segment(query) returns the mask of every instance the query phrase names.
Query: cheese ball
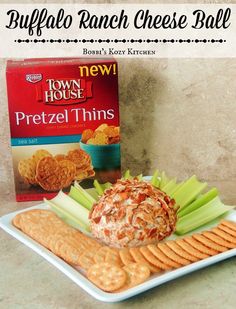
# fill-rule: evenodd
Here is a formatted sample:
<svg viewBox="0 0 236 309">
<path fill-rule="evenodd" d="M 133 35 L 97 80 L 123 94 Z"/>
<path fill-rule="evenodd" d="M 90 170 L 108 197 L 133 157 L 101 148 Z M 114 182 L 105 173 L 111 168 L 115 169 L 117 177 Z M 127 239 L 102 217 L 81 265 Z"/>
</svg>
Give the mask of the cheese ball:
<svg viewBox="0 0 236 309">
<path fill-rule="evenodd" d="M 136 178 L 131 180 L 120 180 L 105 191 L 98 201 L 94 204 L 89 216 L 91 231 L 94 237 L 105 244 L 110 246 L 119 248 L 126 247 L 133 247 L 156 243 L 171 235 L 175 229 L 177 218 L 175 205 L 175 201 L 166 194 L 153 186 L 147 181 L 141 181 Z"/>
</svg>

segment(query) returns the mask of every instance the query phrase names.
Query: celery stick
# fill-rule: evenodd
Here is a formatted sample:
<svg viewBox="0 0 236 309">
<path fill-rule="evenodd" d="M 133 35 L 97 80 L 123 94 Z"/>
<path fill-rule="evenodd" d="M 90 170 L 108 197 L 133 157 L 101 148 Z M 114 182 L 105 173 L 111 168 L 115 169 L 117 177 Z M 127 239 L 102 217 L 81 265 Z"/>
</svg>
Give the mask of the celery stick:
<svg viewBox="0 0 236 309">
<path fill-rule="evenodd" d="M 107 188 L 108 189 L 113 185 L 109 182 L 105 182 L 107 183 L 102 184 L 102 187 L 104 188 L 104 192 Z"/>
<path fill-rule="evenodd" d="M 137 176 L 135 177 L 140 181 L 144 180 L 143 179 L 143 175 L 141 174 L 140 174 Z"/>
<path fill-rule="evenodd" d="M 63 221 L 72 226 L 82 231 L 87 230 L 85 231 L 90 231 L 89 226 L 88 226 L 78 219 L 73 216 L 68 212 L 59 207 L 54 203 L 44 198 L 44 202 L 48 204 L 51 208 Z"/>
<path fill-rule="evenodd" d="M 85 190 L 97 201 L 99 198 L 98 194 L 95 188 L 90 188 Z"/>
<path fill-rule="evenodd" d="M 78 189 L 76 187 L 72 186 L 71 186 L 69 194 L 70 197 L 76 201 L 89 210 L 92 208 L 93 203 L 92 203 L 87 199 L 86 199 L 84 195 L 82 195 Z M 94 201 L 95 203 L 95 200 Z"/>
<path fill-rule="evenodd" d="M 160 188 L 160 178 L 158 178 L 160 177 L 156 178 L 155 183 L 153 185 L 154 187 L 159 188 Z"/>
<path fill-rule="evenodd" d="M 176 178 L 175 178 L 171 180 L 162 188 L 162 192 L 163 190 L 166 194 L 170 195 L 169 194 L 176 186 Z"/>
<path fill-rule="evenodd" d="M 207 185 L 207 183 L 202 183 L 198 181 L 195 175 L 194 175 L 186 181 L 184 183 L 177 191 L 172 194 L 172 198 L 174 198 L 176 202 L 176 206 L 178 206 L 181 208 L 180 209 L 192 202 L 206 187 Z"/>
<path fill-rule="evenodd" d="M 151 179 L 151 184 L 156 187 L 159 187 L 159 177 L 158 179 L 159 172 L 160 171 L 156 170 L 153 175 Z"/>
<path fill-rule="evenodd" d="M 233 207 L 224 205 L 220 200 L 218 196 L 203 206 L 188 214 L 184 216 L 177 221 L 176 229 L 176 233 L 180 235 L 186 234 L 187 233 L 208 223 L 214 219 L 220 216 L 228 211 L 232 209 L 232 208 Z"/>
<path fill-rule="evenodd" d="M 160 185 L 159 186 L 162 191 L 163 188 L 168 182 L 169 181 L 167 176 L 166 175 L 164 171 L 161 173 L 161 178 Z"/>
<path fill-rule="evenodd" d="M 169 195 L 172 197 L 175 192 L 180 189 L 180 188 L 183 184 L 183 182 L 181 182 L 177 184 L 176 185 L 171 191 L 170 189 Z"/>
<path fill-rule="evenodd" d="M 79 190 L 80 194 L 81 195 L 89 201 L 89 202 L 93 204 L 95 201 L 93 197 L 84 189 L 81 187 L 77 181 L 76 182 L 75 180 L 74 185 L 77 190 Z"/>
<path fill-rule="evenodd" d="M 84 207 L 67 195 L 61 191 L 60 191 L 57 196 L 49 201 L 53 203 L 61 209 L 69 213 L 70 215 L 75 217 L 75 219 L 77 219 L 86 225 L 89 226 L 89 218 L 88 220 L 89 214 L 89 210 Z"/>
<path fill-rule="evenodd" d="M 99 196 L 103 195 L 104 190 L 101 184 L 96 180 L 95 179 L 93 184 Z"/>
<path fill-rule="evenodd" d="M 218 192 L 216 188 L 213 188 L 198 198 L 190 204 L 184 207 L 178 212 L 178 216 L 179 218 L 184 216 L 188 214 L 206 204 L 209 202 L 218 195 Z"/>
<path fill-rule="evenodd" d="M 124 172 L 124 177 L 122 178 L 127 179 L 132 179 L 133 178 L 130 173 L 130 170 L 126 170 L 125 174 Z"/>
<path fill-rule="evenodd" d="M 94 184 L 93 182 L 95 188 L 98 195 L 99 196 L 103 195 L 103 194 L 105 190 L 110 188 L 113 185 L 111 184 L 113 183 L 107 182 L 103 184 L 100 183 L 96 180 L 94 180 Z"/>
</svg>

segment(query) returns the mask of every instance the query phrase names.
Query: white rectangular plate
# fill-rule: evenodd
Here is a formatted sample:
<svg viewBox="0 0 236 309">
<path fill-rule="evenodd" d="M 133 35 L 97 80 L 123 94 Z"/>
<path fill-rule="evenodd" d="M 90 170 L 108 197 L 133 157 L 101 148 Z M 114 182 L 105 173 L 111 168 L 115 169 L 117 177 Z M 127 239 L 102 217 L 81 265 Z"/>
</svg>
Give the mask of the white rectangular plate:
<svg viewBox="0 0 236 309">
<path fill-rule="evenodd" d="M 48 209 L 47 204 L 41 204 L 30 208 L 8 214 L 0 218 L 0 227 L 11 235 L 43 257 L 61 271 L 89 294 L 100 301 L 109 302 L 115 302 L 124 300 L 174 279 L 208 266 L 236 255 L 236 249 L 232 249 L 222 253 L 180 268 L 178 269 L 154 275 L 147 281 L 140 285 L 120 293 L 106 293 L 98 288 L 88 280 L 85 276 L 48 250 L 29 237 L 13 226 L 11 222 L 15 215 L 21 212 L 32 209 Z M 236 210 L 233 210 L 224 218 L 236 222 Z M 198 230 L 198 231 L 210 229 L 213 226 L 211 225 L 205 225 L 204 228 Z"/>
</svg>

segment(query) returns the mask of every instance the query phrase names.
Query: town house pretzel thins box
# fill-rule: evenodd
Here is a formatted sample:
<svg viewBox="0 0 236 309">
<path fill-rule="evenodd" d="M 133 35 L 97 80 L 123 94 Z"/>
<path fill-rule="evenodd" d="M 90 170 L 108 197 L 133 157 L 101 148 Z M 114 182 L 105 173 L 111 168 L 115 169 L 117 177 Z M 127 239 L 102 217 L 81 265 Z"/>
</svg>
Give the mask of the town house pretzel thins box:
<svg viewBox="0 0 236 309">
<path fill-rule="evenodd" d="M 17 201 L 40 200 L 44 197 L 50 198 L 56 195 L 59 190 L 67 192 L 75 180 L 85 188 L 92 187 L 94 178 L 103 183 L 108 181 L 113 182 L 120 177 L 120 141 L 119 118 L 118 85 L 118 70 L 116 61 L 112 59 L 78 58 L 56 58 L 54 59 L 43 59 L 9 60 L 7 64 L 6 73 L 13 163 Z"/>
</svg>

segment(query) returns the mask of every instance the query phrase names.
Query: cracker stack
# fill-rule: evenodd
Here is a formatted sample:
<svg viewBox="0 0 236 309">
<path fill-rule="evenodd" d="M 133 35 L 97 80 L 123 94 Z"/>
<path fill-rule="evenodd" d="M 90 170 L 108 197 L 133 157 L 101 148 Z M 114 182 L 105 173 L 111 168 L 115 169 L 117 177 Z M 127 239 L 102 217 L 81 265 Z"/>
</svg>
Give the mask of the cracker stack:
<svg viewBox="0 0 236 309">
<path fill-rule="evenodd" d="M 98 287 L 107 292 L 120 292 L 133 287 L 147 280 L 152 273 L 159 273 L 186 266 L 190 264 L 236 247 L 236 223 L 224 220 L 216 227 L 208 231 L 204 231 L 200 234 L 196 233 L 186 237 L 141 247 L 133 248 L 116 249 L 107 246 L 103 246 L 95 240 L 83 234 L 77 230 L 67 225 L 50 210 L 34 210 L 26 211 L 17 215 L 13 220 L 13 224 L 25 233 L 68 263 L 85 271 L 88 279 Z"/>
</svg>

